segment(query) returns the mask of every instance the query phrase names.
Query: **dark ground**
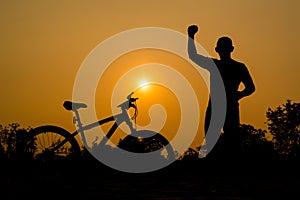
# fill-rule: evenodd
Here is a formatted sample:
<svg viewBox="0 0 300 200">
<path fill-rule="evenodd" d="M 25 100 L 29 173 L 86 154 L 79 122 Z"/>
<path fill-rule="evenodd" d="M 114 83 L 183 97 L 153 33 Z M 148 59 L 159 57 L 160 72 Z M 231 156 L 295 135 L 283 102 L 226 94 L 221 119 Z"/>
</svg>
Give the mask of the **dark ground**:
<svg viewBox="0 0 300 200">
<path fill-rule="evenodd" d="M 257 199 L 300 199 L 300 180 L 299 163 L 292 161 L 246 161 L 232 163 L 228 161 L 218 161 L 213 162 L 201 159 L 196 161 L 178 161 L 160 170 L 148 173 L 134 174 L 117 171 L 101 164 L 99 161 L 91 160 L 66 162 L 68 161 L 63 161 L 45 164 L 30 162 L 19 162 L 2 163 L 1 167 L 0 184 L 0 199 L 144 199 L 167 200 L 176 200 L 237 199 L 244 199 L 248 200 Z"/>
</svg>

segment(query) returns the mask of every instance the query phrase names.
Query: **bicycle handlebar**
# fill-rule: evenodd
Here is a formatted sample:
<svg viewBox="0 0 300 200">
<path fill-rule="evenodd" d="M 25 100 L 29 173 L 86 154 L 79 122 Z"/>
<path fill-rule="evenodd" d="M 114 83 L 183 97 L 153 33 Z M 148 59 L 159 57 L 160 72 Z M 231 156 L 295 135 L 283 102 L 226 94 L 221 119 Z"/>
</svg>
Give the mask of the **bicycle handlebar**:
<svg viewBox="0 0 300 200">
<path fill-rule="evenodd" d="M 134 93 L 135 92 L 131 92 L 127 97 L 128 101 L 130 102 L 134 102 L 139 98 L 132 98 L 132 96 Z"/>
<path fill-rule="evenodd" d="M 138 100 L 138 98 L 134 98 L 130 97 L 132 96 L 134 92 L 131 92 L 127 97 L 127 101 L 126 101 L 121 104 L 117 106 L 120 107 L 123 109 L 127 109 L 131 107 L 136 108 L 136 100 Z"/>
<path fill-rule="evenodd" d="M 130 100 L 132 95 L 133 95 L 134 92 L 131 92 L 127 97 L 128 100 Z"/>
<path fill-rule="evenodd" d="M 130 98 L 129 102 L 130 100 L 130 102 L 134 102 L 139 99 L 137 98 Z"/>
</svg>

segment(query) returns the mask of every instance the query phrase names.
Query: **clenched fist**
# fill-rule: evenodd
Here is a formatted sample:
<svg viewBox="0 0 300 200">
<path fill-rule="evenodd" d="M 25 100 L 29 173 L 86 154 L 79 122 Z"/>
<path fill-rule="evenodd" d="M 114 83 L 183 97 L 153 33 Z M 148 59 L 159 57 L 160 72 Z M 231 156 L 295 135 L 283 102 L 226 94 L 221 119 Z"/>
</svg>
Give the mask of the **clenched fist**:
<svg viewBox="0 0 300 200">
<path fill-rule="evenodd" d="M 193 38 L 194 36 L 198 31 L 198 26 L 196 25 L 190 25 L 187 30 L 189 36 Z"/>
</svg>

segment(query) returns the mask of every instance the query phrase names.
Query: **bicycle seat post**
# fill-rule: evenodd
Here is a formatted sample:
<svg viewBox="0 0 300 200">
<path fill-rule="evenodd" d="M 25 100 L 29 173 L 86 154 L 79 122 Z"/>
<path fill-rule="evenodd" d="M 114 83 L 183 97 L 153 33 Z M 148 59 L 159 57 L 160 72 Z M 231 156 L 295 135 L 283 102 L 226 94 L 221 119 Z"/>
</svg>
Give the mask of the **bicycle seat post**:
<svg viewBox="0 0 300 200">
<path fill-rule="evenodd" d="M 76 125 L 75 123 L 77 123 L 77 132 L 79 132 L 80 135 L 83 143 L 85 147 L 86 146 L 87 148 L 87 145 L 86 138 L 85 138 L 83 126 L 80 119 L 79 113 L 77 109 L 74 109 L 73 111 L 75 115 L 74 117 L 74 124 Z"/>
</svg>

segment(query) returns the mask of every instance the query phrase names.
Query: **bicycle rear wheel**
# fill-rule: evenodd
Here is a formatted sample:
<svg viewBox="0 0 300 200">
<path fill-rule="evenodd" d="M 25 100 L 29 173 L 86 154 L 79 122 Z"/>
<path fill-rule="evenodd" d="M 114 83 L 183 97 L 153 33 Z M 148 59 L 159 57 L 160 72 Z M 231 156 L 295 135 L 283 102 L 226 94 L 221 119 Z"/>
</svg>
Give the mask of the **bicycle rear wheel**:
<svg viewBox="0 0 300 200">
<path fill-rule="evenodd" d="M 47 161 L 55 160 L 72 156 L 70 155 L 78 156 L 80 153 L 80 147 L 77 141 L 69 132 L 62 128 L 55 126 L 49 125 L 45 125 L 47 126 L 42 126 L 35 128 L 31 130 L 31 137 L 33 137 L 35 147 L 33 157 L 38 160 Z"/>
</svg>

